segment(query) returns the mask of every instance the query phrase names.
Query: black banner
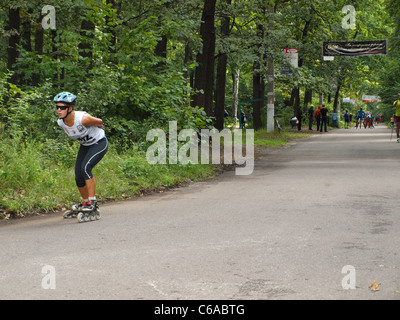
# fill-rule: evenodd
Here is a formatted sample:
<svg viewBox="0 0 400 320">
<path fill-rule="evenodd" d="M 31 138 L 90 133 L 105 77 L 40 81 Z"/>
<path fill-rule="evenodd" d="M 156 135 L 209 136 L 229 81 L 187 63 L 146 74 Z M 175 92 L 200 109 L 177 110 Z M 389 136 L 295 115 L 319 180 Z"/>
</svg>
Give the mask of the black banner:
<svg viewBox="0 0 400 320">
<path fill-rule="evenodd" d="M 323 42 L 323 56 L 355 56 L 372 55 L 376 55 L 387 54 L 387 40 L 377 40 L 375 41 L 357 41 L 335 42 Z"/>
</svg>

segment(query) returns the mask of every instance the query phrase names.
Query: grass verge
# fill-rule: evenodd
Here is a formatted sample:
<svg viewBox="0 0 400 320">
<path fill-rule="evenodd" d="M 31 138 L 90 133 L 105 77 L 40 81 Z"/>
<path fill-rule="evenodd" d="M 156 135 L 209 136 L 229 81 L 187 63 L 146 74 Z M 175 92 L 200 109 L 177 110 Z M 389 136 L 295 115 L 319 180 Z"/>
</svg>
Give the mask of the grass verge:
<svg viewBox="0 0 400 320">
<path fill-rule="evenodd" d="M 46 143 L 33 142 L 25 143 L 13 141 L 4 141 L 0 147 L 0 220 L 12 217 L 21 217 L 31 214 L 59 210 L 80 201 L 80 196 L 75 184 L 74 175 L 74 165 L 77 148 L 77 143 L 70 146 L 61 146 L 58 142 L 50 141 Z M 212 165 L 152 165 L 147 162 L 145 153 L 133 149 L 120 154 L 111 146 L 108 152 L 101 162 L 93 170 L 97 183 L 97 197 L 100 201 L 125 199 L 149 192 L 178 186 L 193 181 L 205 180 L 218 174 Z"/>
<path fill-rule="evenodd" d="M 254 144 L 257 146 L 276 147 L 280 147 L 286 145 L 290 141 L 294 139 L 304 138 L 310 136 L 310 134 L 293 131 L 283 131 L 280 133 L 276 131 L 269 133 L 265 130 L 259 130 L 255 131 L 254 140 Z"/>
</svg>

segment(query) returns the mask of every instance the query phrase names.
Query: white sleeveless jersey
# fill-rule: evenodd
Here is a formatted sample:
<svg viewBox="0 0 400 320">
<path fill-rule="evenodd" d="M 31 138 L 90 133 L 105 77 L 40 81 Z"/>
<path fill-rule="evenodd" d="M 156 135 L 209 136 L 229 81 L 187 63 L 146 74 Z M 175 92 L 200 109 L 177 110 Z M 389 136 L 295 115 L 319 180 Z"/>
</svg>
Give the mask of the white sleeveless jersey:
<svg viewBox="0 0 400 320">
<path fill-rule="evenodd" d="M 81 111 L 75 111 L 75 118 L 74 125 L 71 127 L 67 126 L 62 119 L 58 119 L 57 124 L 63 128 L 67 135 L 71 138 L 80 141 L 81 145 L 88 146 L 92 145 L 96 143 L 100 140 L 105 137 L 105 133 L 103 129 L 95 126 L 90 127 L 86 127 L 82 124 L 82 120 L 83 116 L 88 113 Z"/>
</svg>

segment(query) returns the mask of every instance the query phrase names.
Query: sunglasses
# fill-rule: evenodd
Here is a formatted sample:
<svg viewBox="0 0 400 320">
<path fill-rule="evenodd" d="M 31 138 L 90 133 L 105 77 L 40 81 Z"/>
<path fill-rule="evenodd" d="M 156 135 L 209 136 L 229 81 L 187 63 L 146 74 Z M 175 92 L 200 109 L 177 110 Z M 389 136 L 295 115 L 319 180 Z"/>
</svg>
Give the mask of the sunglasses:
<svg viewBox="0 0 400 320">
<path fill-rule="evenodd" d="M 65 110 L 71 106 L 56 106 L 57 111 L 58 109 Z"/>
</svg>

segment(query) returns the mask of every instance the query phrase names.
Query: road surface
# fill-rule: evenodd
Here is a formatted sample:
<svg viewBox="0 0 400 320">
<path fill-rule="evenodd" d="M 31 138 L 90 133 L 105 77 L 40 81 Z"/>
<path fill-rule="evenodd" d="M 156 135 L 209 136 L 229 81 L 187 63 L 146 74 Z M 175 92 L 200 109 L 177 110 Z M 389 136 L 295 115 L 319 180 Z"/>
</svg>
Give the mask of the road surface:
<svg viewBox="0 0 400 320">
<path fill-rule="evenodd" d="M 256 162 L 253 174 L 246 176 L 236 176 L 234 171 L 227 172 L 212 180 L 126 202 L 103 204 L 101 221 L 78 224 L 75 220 L 64 220 L 60 214 L 0 223 L 0 299 L 251 299 L 400 299 L 400 211 L 399 207 L 400 187 L 400 144 L 390 140 L 391 129 L 380 127 L 375 129 L 341 129 L 300 140 L 284 148 L 268 151 Z M 370 284 L 376 280 L 379 290 L 371 291 Z"/>
</svg>

